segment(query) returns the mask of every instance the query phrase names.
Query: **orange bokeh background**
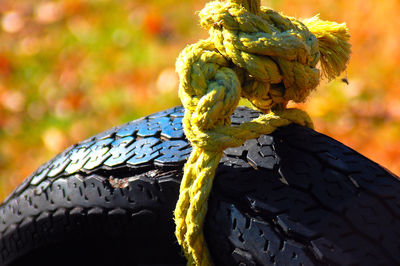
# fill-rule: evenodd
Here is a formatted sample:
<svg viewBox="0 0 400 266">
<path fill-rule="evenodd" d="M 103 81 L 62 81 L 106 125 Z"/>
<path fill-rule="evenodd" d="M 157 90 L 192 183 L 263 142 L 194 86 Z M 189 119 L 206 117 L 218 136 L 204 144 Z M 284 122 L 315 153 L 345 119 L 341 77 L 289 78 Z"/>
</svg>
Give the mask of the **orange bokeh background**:
<svg viewBox="0 0 400 266">
<path fill-rule="evenodd" d="M 200 28 L 195 11 L 200 10 L 206 1 L 148 0 L 97 0 L 22 1 L 4 0 L 0 2 L 0 199 L 2 199 L 36 168 L 68 146 L 115 125 L 179 104 L 177 93 L 178 80 L 174 68 L 175 58 L 184 46 L 208 35 Z M 347 73 L 349 86 L 338 79 L 328 84 L 324 81 L 319 88 L 302 107 L 313 117 L 317 130 L 337 139 L 399 175 L 400 171 L 400 91 L 400 38 L 398 33 L 399 25 L 400 1 L 356 0 L 352 1 L 338 0 L 268 0 L 261 3 L 301 19 L 319 13 L 322 19 L 346 22 L 352 35 L 353 54 Z"/>
</svg>

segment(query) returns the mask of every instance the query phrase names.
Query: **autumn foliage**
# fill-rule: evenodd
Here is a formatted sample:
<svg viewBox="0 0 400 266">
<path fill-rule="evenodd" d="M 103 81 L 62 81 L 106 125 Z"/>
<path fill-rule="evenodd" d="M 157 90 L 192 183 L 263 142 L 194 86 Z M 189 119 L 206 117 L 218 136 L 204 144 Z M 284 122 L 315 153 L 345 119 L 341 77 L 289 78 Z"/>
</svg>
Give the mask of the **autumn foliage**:
<svg viewBox="0 0 400 266">
<path fill-rule="evenodd" d="M 199 26 L 195 11 L 200 9 L 206 1 L 148 0 L 99 0 L 21 1 L 5 0 L 0 3 L 0 200 L 41 164 L 57 154 L 68 146 L 115 125 L 179 104 L 177 93 L 178 78 L 174 71 L 175 60 L 182 47 L 208 35 Z M 400 43 L 399 27 L 400 2 L 396 0 L 379 1 L 375 0 L 313 0 L 309 1 L 291 0 L 269 0 L 262 3 L 287 14 L 299 17 L 309 17 L 319 13 L 321 18 L 347 23 L 352 36 L 353 55 L 346 75 L 329 84 L 323 83 L 303 106 L 314 119 L 316 129 L 341 141 L 395 173 L 400 174 Z"/>
</svg>

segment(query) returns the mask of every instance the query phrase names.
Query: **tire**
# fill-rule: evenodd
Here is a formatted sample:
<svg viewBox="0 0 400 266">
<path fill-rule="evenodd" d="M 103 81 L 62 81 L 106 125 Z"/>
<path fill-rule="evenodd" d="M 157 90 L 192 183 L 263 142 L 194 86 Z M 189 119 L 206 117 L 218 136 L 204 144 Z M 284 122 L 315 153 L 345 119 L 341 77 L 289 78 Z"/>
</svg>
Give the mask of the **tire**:
<svg viewBox="0 0 400 266">
<path fill-rule="evenodd" d="M 248 141 L 241 147 L 227 149 L 218 169 L 209 201 L 209 207 L 204 228 L 205 237 L 216 265 L 400 265 L 400 182 L 393 174 L 337 141 L 307 128 L 293 125 L 278 129 L 272 134 Z M 192 150 L 184 136 L 181 123 L 184 109 L 177 107 L 114 128 L 71 147 L 41 167 L 21 184 L 0 206 L 0 265 L 185 265 L 185 260 L 174 236 L 173 210 L 177 200 L 183 165 Z M 238 108 L 231 119 L 234 125 L 258 116 L 257 112 L 244 108 Z"/>
</svg>

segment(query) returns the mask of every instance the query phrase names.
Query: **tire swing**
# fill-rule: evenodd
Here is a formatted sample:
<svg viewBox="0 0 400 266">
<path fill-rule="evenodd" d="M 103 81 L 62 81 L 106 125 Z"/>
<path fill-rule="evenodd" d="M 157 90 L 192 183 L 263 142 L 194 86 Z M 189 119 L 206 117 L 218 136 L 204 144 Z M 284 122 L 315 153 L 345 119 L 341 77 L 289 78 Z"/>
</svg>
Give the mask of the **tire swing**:
<svg viewBox="0 0 400 266">
<path fill-rule="evenodd" d="M 200 13 L 201 25 L 210 31 L 210 38 L 184 48 L 176 63 L 180 77 L 179 92 L 183 105 L 148 116 L 111 129 L 74 145 L 43 165 L 23 182 L 0 206 L 0 265 L 186 265 L 319 265 L 400 265 L 400 182 L 396 176 L 343 144 L 313 130 L 311 120 L 304 111 L 285 108 L 289 101 L 302 102 L 318 84 L 322 75 L 332 80 L 345 70 L 350 54 L 349 36 L 345 25 L 321 20 L 317 17 L 302 22 L 261 6 L 259 0 L 228 0 L 209 2 Z M 256 110 L 237 106 L 241 97 L 248 99 Z M 322 73 L 315 67 L 321 63 Z"/>
</svg>

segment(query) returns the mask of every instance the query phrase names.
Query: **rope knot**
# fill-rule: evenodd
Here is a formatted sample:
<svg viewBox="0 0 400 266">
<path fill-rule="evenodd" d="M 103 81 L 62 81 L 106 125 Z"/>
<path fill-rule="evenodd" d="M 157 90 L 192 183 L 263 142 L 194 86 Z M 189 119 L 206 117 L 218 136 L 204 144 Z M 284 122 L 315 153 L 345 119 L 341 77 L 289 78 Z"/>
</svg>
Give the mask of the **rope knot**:
<svg viewBox="0 0 400 266">
<path fill-rule="evenodd" d="M 269 8 L 260 6 L 260 0 L 227 0 L 209 2 L 199 14 L 201 26 L 209 31 L 210 37 L 188 46 L 182 51 L 177 60 L 176 69 L 180 77 L 179 94 L 185 110 L 185 116 L 183 122 L 185 134 L 193 146 L 193 151 L 185 166 L 180 195 L 175 212 L 176 236 L 183 248 L 190 264 L 209 265 L 211 261 L 202 232 L 202 226 L 207 208 L 207 201 L 215 171 L 224 149 L 242 145 L 247 139 L 256 138 L 263 134 L 269 134 L 277 128 L 294 122 L 312 128 L 312 121 L 305 112 L 297 109 L 285 109 L 288 101 L 303 102 L 319 83 L 321 75 L 330 79 L 339 75 L 345 70 L 350 54 L 349 36 L 346 25 L 321 20 L 317 17 L 302 21 L 281 14 Z M 248 99 L 255 108 L 265 113 L 255 120 L 232 127 L 230 118 L 241 97 Z M 317 67 L 320 61 L 322 75 Z"/>
<path fill-rule="evenodd" d="M 199 14 L 201 26 L 210 31 L 210 36 L 209 40 L 217 51 L 237 67 L 237 72 L 243 72 L 239 75 L 243 89 L 242 96 L 248 99 L 258 109 L 267 112 L 276 104 L 286 104 L 290 99 L 301 103 L 318 84 L 319 80 L 319 71 L 316 66 L 320 56 L 317 39 L 302 22 L 290 17 L 286 17 L 271 9 L 258 6 L 258 12 L 250 12 L 242 2 L 249 2 L 248 6 L 255 6 L 257 1 L 234 1 L 220 2 L 209 2 Z"/>
</svg>

